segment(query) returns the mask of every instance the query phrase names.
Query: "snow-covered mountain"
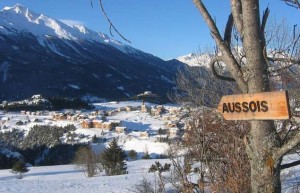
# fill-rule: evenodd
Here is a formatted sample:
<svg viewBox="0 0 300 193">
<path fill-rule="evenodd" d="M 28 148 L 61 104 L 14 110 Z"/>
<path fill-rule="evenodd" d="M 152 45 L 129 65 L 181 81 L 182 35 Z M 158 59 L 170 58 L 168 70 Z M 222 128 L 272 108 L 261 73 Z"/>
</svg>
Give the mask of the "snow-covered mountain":
<svg viewBox="0 0 300 193">
<path fill-rule="evenodd" d="M 102 33 L 93 31 L 83 26 L 69 26 L 60 21 L 42 14 L 38 14 L 19 4 L 12 7 L 5 7 L 0 13 L 0 100 L 19 99 L 26 98 L 34 94 L 39 93 L 50 96 L 64 96 L 81 97 L 87 95 L 110 99 L 122 99 L 129 98 L 139 93 L 149 90 L 160 95 L 163 99 L 167 99 L 167 93 L 172 91 L 175 86 L 174 80 L 178 69 L 185 65 L 175 60 L 170 61 L 166 61 L 110 38 L 106 35 Z"/>
<path fill-rule="evenodd" d="M 135 53 L 140 51 L 130 46 L 122 44 L 122 43 L 111 38 L 105 34 L 100 32 L 96 32 L 89 29 L 83 26 L 79 25 L 69 26 L 62 22 L 58 20 L 49 17 L 43 14 L 38 14 L 19 4 L 12 7 L 4 7 L 0 16 L 0 28 L 1 32 L 8 34 L 12 34 L 22 32 L 22 31 L 31 33 L 37 37 L 41 45 L 44 46 L 48 43 L 47 41 L 52 35 L 61 39 L 76 41 L 78 42 L 87 40 L 93 42 L 93 41 L 101 43 L 112 46 L 116 48 L 125 53 Z"/>
<path fill-rule="evenodd" d="M 190 66 L 201 66 L 209 68 L 209 64 L 211 60 L 212 56 L 209 54 L 198 54 L 192 53 L 190 54 L 178 57 L 177 60 L 181 62 L 189 65 Z"/>
</svg>

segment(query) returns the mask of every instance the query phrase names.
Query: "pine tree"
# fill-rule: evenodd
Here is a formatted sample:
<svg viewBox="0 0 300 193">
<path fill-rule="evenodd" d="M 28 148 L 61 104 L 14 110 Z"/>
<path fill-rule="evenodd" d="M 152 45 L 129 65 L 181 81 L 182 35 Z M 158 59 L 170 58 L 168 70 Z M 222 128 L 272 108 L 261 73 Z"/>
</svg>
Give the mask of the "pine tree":
<svg viewBox="0 0 300 193">
<path fill-rule="evenodd" d="M 12 173 L 19 174 L 19 177 L 17 178 L 22 179 L 23 172 L 24 173 L 26 173 L 30 170 L 27 167 L 25 162 L 22 159 L 20 160 L 14 164 L 11 170 Z"/>
<path fill-rule="evenodd" d="M 100 156 L 100 161 L 107 175 L 118 175 L 125 174 L 127 173 L 126 168 L 127 170 L 126 163 L 126 155 L 122 148 L 118 146 L 116 137 L 114 138 L 111 143 L 110 143 L 108 148 L 106 148 L 102 154 Z"/>
<path fill-rule="evenodd" d="M 134 150 L 130 150 L 128 153 L 128 157 L 132 160 L 136 160 L 137 158 L 137 152 Z"/>
</svg>

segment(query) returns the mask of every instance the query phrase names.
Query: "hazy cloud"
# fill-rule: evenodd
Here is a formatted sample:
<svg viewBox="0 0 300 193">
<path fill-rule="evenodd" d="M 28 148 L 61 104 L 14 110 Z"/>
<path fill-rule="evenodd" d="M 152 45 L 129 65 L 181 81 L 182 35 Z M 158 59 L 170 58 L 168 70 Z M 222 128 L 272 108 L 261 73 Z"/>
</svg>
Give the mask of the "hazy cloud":
<svg viewBox="0 0 300 193">
<path fill-rule="evenodd" d="M 70 26 L 77 25 L 84 25 L 84 22 L 76 20 L 64 19 L 60 19 L 60 21 Z"/>
</svg>

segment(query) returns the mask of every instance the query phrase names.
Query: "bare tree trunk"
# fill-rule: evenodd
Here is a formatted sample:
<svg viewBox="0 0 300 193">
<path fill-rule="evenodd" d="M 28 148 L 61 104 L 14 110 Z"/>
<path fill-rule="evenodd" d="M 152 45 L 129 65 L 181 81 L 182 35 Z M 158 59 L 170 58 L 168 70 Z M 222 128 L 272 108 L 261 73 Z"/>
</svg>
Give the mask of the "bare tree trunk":
<svg viewBox="0 0 300 193">
<path fill-rule="evenodd" d="M 233 20 L 242 42 L 246 61 L 242 63 L 235 59 L 232 53 L 229 42 L 231 34 L 226 33 L 222 39 L 217 27 L 210 14 L 206 8 L 202 0 L 192 0 L 207 24 L 214 39 L 222 55 L 220 60 L 227 64 L 228 69 L 239 88 L 242 93 L 253 93 L 270 91 L 267 56 L 265 56 L 266 45 L 265 40 L 264 30 L 268 14 L 268 9 L 264 15 L 262 23 L 260 19 L 259 0 L 231 0 L 231 8 Z M 251 187 L 253 193 L 277 193 L 281 192 L 280 169 L 282 158 L 285 154 L 300 143 L 300 132 L 294 136 L 285 144 L 283 144 L 277 132 L 273 121 L 256 121 L 254 120 L 250 122 L 250 131 L 245 141 L 248 156 L 250 160 L 251 170 Z M 228 22 L 229 27 L 225 29 L 229 29 L 233 22 Z"/>
<path fill-rule="evenodd" d="M 279 147 L 279 142 L 280 140 L 276 133 L 275 126 L 273 121 L 251 121 L 251 126 L 248 149 L 248 156 L 250 156 L 252 192 L 281 192 L 280 177 L 280 172 L 279 170 L 280 160 L 275 163 L 272 155 L 275 148 Z M 248 92 L 251 93 L 263 92 L 269 90 L 269 83 L 266 60 L 263 54 L 263 45 L 264 47 L 263 33 L 260 29 L 259 4 L 258 0 L 248 0 L 242 2 L 243 18 L 243 33 L 244 37 L 243 46 L 246 53 L 247 61 L 247 71 L 249 79 L 248 84 Z"/>
<path fill-rule="evenodd" d="M 274 160 L 273 155 L 273 150 L 275 150 L 277 142 L 276 138 L 276 134 L 272 134 L 275 130 L 273 122 L 269 121 L 251 121 L 251 128 L 248 140 L 247 147 L 247 153 L 250 159 L 251 171 L 251 182 L 252 192 L 256 192 L 277 193 L 281 192 L 280 173 L 279 167 L 281 163 L 281 159 L 278 160 Z"/>
</svg>

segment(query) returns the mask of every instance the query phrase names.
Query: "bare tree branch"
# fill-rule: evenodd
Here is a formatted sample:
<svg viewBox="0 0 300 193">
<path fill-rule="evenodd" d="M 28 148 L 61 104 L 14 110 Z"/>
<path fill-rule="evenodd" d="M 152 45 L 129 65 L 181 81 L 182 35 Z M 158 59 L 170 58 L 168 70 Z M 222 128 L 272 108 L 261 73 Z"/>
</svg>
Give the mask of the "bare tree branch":
<svg viewBox="0 0 300 193">
<path fill-rule="evenodd" d="M 217 27 L 215 23 L 205 6 L 202 1 L 203 0 L 193 0 L 194 3 L 200 12 L 200 13 L 203 17 L 209 28 L 212 35 L 214 39 L 217 43 L 218 45 L 221 44 L 222 44 L 223 40 Z"/>
<path fill-rule="evenodd" d="M 288 65 L 283 66 L 279 68 L 271 70 L 269 70 L 270 74 L 272 74 L 276 73 L 276 74 L 284 70 L 291 69 L 292 66 L 296 65 L 300 65 L 300 60 L 296 60 L 289 58 L 285 57 L 287 58 L 275 58 L 267 57 L 268 61 L 277 62 L 281 62 L 288 63 Z M 294 72 L 291 73 L 295 74 Z"/>
<path fill-rule="evenodd" d="M 224 36 L 224 40 L 226 44 L 230 47 L 232 34 L 233 26 L 234 22 L 233 24 L 233 17 L 231 13 L 228 18 L 225 30 Z"/>
<path fill-rule="evenodd" d="M 202 0 L 193 0 L 194 3 L 210 29 L 212 36 L 216 43 L 222 54 L 224 63 L 228 66 L 229 71 L 231 74 L 233 78 L 234 76 L 236 81 L 242 93 L 247 93 L 248 91 L 247 85 L 243 77 L 243 73 L 242 73 L 240 65 L 234 57 L 229 47 L 222 38 L 216 25 L 214 21 L 203 3 Z"/>
<path fill-rule="evenodd" d="M 242 40 L 243 38 L 243 26 L 242 11 L 242 7 L 241 0 L 232 0 L 231 3 L 231 10 L 234 18 L 234 22 L 237 29 L 241 37 Z"/>
<path fill-rule="evenodd" d="M 213 59 L 212 60 L 209 65 L 212 72 L 215 77 L 221 80 L 229 81 L 231 82 L 235 82 L 235 79 L 228 77 L 226 77 L 222 75 L 218 74 L 218 73 L 215 68 L 215 63 L 222 61 L 220 57 L 216 57 Z"/>
<path fill-rule="evenodd" d="M 266 23 L 270 12 L 270 9 L 267 7 L 263 13 L 263 15 L 261 27 L 261 31 L 264 32 L 265 30 Z"/>
<path fill-rule="evenodd" d="M 265 33 L 265 29 L 268 18 L 270 11 L 268 7 L 267 7 L 263 13 L 263 15 L 261 27 L 261 34 L 262 32 L 261 37 L 262 37 L 263 53 L 264 57 L 267 64 L 268 66 L 269 64 L 269 60 L 267 58 L 266 42 L 266 38 L 264 34 Z"/>
<path fill-rule="evenodd" d="M 274 154 L 274 157 L 276 161 L 279 157 L 280 158 L 299 145 L 300 145 L 300 132 L 297 132 L 296 134 L 287 141 L 287 143 L 286 143 L 277 150 Z"/>
<path fill-rule="evenodd" d="M 290 63 L 292 64 L 288 67 L 290 67 L 296 64 L 300 65 L 300 60 L 297 60 L 289 58 L 272 58 L 268 57 L 268 61 L 269 60 L 273 62 L 279 61 L 280 62 L 285 62 Z"/>
<path fill-rule="evenodd" d="M 110 33 L 113 37 L 112 30 L 113 29 L 121 38 L 129 43 L 131 43 L 131 41 L 130 41 L 123 36 L 117 29 L 113 24 L 109 17 L 108 16 L 103 6 L 102 1 L 103 0 L 99 0 L 99 5 L 100 3 L 101 10 L 105 17 L 108 22 L 109 22 L 110 26 Z"/>
<path fill-rule="evenodd" d="M 290 6 L 295 8 L 300 9 L 300 1 L 298 0 L 283 0 L 286 4 Z"/>
<path fill-rule="evenodd" d="M 282 144 L 286 143 L 287 139 L 288 141 L 289 134 L 294 130 L 292 128 L 294 127 L 291 125 L 289 125 L 289 128 L 287 132 L 285 134 L 281 142 Z M 288 127 L 286 124 L 284 124 L 286 128 L 287 127 Z"/>
<path fill-rule="evenodd" d="M 293 37 L 294 41 L 293 44 L 292 51 L 291 55 L 293 55 L 294 52 L 297 44 L 300 38 L 300 33 L 296 38 L 296 26 L 298 25 L 294 25 L 293 33 Z"/>
<path fill-rule="evenodd" d="M 292 167 L 299 165 L 300 165 L 300 160 L 299 160 L 286 164 L 284 164 L 280 166 L 280 170 L 282 170 Z"/>
</svg>

